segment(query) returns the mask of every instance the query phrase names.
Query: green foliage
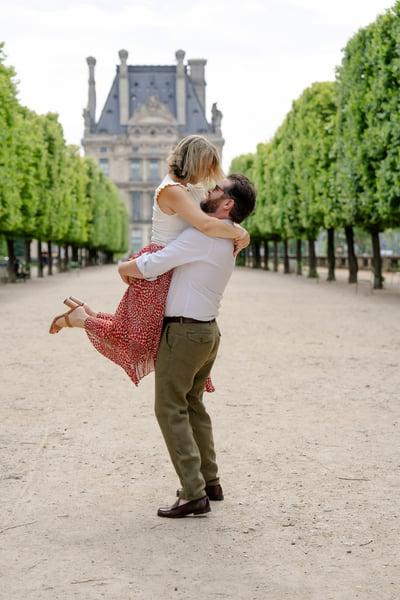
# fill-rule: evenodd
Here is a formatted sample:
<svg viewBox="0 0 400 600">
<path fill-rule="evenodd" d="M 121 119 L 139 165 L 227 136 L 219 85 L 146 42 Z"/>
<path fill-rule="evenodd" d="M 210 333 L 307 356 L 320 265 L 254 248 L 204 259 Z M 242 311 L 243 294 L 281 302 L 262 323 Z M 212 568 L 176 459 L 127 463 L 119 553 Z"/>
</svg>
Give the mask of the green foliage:
<svg viewBox="0 0 400 600">
<path fill-rule="evenodd" d="M 312 239 L 317 237 L 319 229 L 327 222 L 340 219 L 340 212 L 336 198 L 334 182 L 334 149 L 336 125 L 336 90 L 333 82 L 315 84 L 306 90 L 293 106 L 271 142 L 258 145 L 253 165 L 254 180 L 259 194 L 259 204 L 256 216 L 258 228 L 264 237 L 269 238 L 282 239 L 308 237 Z"/>
<path fill-rule="evenodd" d="M 62 245 L 70 244 L 79 247 L 85 246 L 108 252 L 125 252 L 128 247 L 128 217 L 126 208 L 115 186 L 96 165 L 80 156 L 78 147 L 66 146 L 61 125 L 56 114 L 39 115 L 20 105 L 17 100 L 13 69 L 4 65 L 3 45 L 0 43 L 0 232 L 11 238 L 39 239 Z"/>
<path fill-rule="evenodd" d="M 117 188 L 109 178 L 107 178 L 94 160 L 87 157 L 85 160 L 88 176 L 86 184 L 86 197 L 89 208 L 90 218 L 88 225 L 88 246 L 94 248 L 102 250 L 110 250 L 114 252 L 125 252 L 128 248 L 129 232 L 129 219 L 126 207 L 119 195 Z"/>
<path fill-rule="evenodd" d="M 278 239 L 285 236 L 286 214 L 282 201 L 284 194 L 284 188 L 279 184 L 282 180 L 280 170 L 282 163 L 279 163 L 279 135 L 277 134 L 272 142 L 258 145 L 256 157 L 254 162 L 255 182 L 258 192 L 258 210 L 256 214 L 258 221 L 258 225 L 263 237 L 267 239 Z"/>
<path fill-rule="evenodd" d="M 338 183 L 349 220 L 367 230 L 380 230 L 400 224 L 400 164 L 399 160 L 400 124 L 399 111 L 400 71 L 400 2 L 369 26 L 358 31 L 345 47 L 342 64 L 337 73 L 339 106 L 338 117 Z"/>
<path fill-rule="evenodd" d="M 257 210 L 251 221 L 251 232 L 267 239 L 316 238 L 321 228 L 334 229 L 346 226 L 357 226 L 374 233 L 400 225 L 400 1 L 370 25 L 358 31 L 348 42 L 335 82 L 315 83 L 306 89 L 295 102 L 271 141 L 258 145 L 256 154 L 240 156 L 232 162 L 231 170 L 250 172 L 258 191 Z"/>
<path fill-rule="evenodd" d="M 335 186 L 335 151 L 337 107 L 336 86 L 334 82 L 315 83 L 304 91 L 300 98 L 293 105 L 293 130 L 291 134 L 293 141 L 293 165 L 295 176 L 295 183 L 299 199 L 299 217 L 301 226 L 310 238 L 315 239 L 321 227 L 334 227 L 340 225 L 342 221 L 342 212 L 337 197 Z"/>
<path fill-rule="evenodd" d="M 299 192 L 295 175 L 293 146 L 295 134 L 294 114 L 292 110 L 277 131 L 271 143 L 264 147 L 263 157 L 264 167 L 264 188 L 265 204 L 267 208 L 267 222 L 269 232 L 273 238 L 287 239 L 291 237 L 299 237 L 303 231 L 299 215 Z"/>
<path fill-rule="evenodd" d="M 68 229 L 65 235 L 69 242 L 78 247 L 82 247 L 86 245 L 88 240 L 88 226 L 90 219 L 90 206 L 86 195 L 87 179 L 88 175 L 85 161 L 80 157 L 79 148 L 75 146 L 68 146 L 66 149 L 63 170 L 61 197 L 61 201 L 64 207 L 68 207 L 67 215 L 68 223 Z"/>
<path fill-rule="evenodd" d="M 2 237 L 0 234 L 0 262 L 3 258 L 3 257 L 7 256 L 7 245 L 6 240 L 3 235 Z"/>
<path fill-rule="evenodd" d="M 16 96 L 16 87 L 13 79 L 15 74 L 13 69 L 5 66 L 4 44 L 0 44 L 0 232 L 9 232 L 21 225 L 20 202 L 18 191 L 16 184 L 17 171 L 16 158 L 12 151 L 14 130 L 19 108 Z"/>
<path fill-rule="evenodd" d="M 15 158 L 16 170 L 14 177 L 15 186 L 18 193 L 18 202 L 20 221 L 19 226 L 14 225 L 10 233 L 29 239 L 37 235 L 37 215 L 46 179 L 45 166 L 46 155 L 44 146 L 42 118 L 23 107 L 19 107 L 15 125 L 11 151 Z"/>
<path fill-rule="evenodd" d="M 235 173 L 233 172 L 241 173 L 246 176 L 250 179 L 252 179 L 251 175 L 253 167 L 254 159 L 254 154 L 248 153 L 234 158 L 230 166 L 229 173 Z"/>
<path fill-rule="evenodd" d="M 66 148 L 61 125 L 56 114 L 48 113 L 43 118 L 45 154 L 45 164 L 46 176 L 40 204 L 38 211 L 38 224 L 37 235 L 39 239 L 55 242 L 60 245 L 70 242 L 67 235 L 70 226 L 69 213 L 71 207 L 68 198 L 65 193 L 67 172 L 67 165 Z"/>
<path fill-rule="evenodd" d="M 255 154 L 249 153 L 234 158 L 230 166 L 229 173 L 240 173 L 248 177 L 252 181 L 254 182 L 254 166 Z M 259 200 L 257 197 L 256 208 L 255 212 L 246 219 L 242 224 L 253 238 L 261 237 L 261 233 L 258 224 L 258 217 L 257 213 Z"/>
</svg>

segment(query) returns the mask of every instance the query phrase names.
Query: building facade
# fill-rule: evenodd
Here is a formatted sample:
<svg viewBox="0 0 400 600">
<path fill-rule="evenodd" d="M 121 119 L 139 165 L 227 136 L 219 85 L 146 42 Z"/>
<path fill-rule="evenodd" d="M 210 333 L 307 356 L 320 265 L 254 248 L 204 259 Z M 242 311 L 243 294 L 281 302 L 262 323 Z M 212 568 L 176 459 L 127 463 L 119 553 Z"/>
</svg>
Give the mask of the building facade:
<svg viewBox="0 0 400 600">
<path fill-rule="evenodd" d="M 185 52 L 181 50 L 176 51 L 176 64 L 163 66 L 127 65 L 128 52 L 122 49 L 119 53 L 120 61 L 105 104 L 96 122 L 96 110 L 95 57 L 87 58 L 89 73 L 88 105 L 84 112 L 84 135 L 82 141 L 85 155 L 94 158 L 103 170 L 115 183 L 126 204 L 130 217 L 130 250 L 135 252 L 150 242 L 154 190 L 167 172 L 167 156 L 179 140 L 190 134 L 202 134 L 215 145 L 221 155 L 224 142 L 221 129 L 222 114 L 213 103 L 210 122 L 206 117 L 206 102 L 205 59 L 193 59 L 184 64 Z"/>
</svg>

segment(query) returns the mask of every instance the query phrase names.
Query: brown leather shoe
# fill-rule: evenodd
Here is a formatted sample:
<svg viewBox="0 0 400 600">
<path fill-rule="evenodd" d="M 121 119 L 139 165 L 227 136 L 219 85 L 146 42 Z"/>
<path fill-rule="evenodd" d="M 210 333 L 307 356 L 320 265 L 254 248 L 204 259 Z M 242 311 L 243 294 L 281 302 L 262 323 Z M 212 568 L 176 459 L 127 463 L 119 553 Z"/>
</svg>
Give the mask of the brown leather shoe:
<svg viewBox="0 0 400 600">
<path fill-rule="evenodd" d="M 205 488 L 206 495 L 208 496 L 209 500 L 214 501 L 220 501 L 224 500 L 224 497 L 222 488 L 220 484 L 216 484 L 218 485 L 207 485 Z M 182 490 L 182 488 L 180 488 L 176 490 L 176 496 L 179 497 Z"/>
<path fill-rule="evenodd" d="M 216 484 L 218 485 L 206 485 L 205 490 L 206 493 L 209 499 L 209 500 L 216 501 L 220 501 L 224 500 L 224 497 L 222 488 L 220 484 Z"/>
<path fill-rule="evenodd" d="M 159 508 L 157 513 L 159 517 L 178 518 L 185 517 L 192 514 L 197 515 L 204 514 L 210 512 L 211 510 L 208 497 L 206 496 L 201 498 L 179 505 L 179 498 L 171 507 Z"/>
</svg>

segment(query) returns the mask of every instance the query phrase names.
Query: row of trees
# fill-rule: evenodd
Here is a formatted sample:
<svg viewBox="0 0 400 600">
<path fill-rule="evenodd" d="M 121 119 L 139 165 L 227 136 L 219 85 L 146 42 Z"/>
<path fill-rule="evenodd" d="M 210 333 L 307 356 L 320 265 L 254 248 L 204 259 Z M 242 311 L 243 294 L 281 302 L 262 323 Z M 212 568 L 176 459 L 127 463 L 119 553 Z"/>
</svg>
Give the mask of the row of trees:
<svg viewBox="0 0 400 600">
<path fill-rule="evenodd" d="M 26 243 L 25 261 L 30 264 L 30 246 L 33 239 L 38 240 L 39 264 L 41 269 L 41 241 L 48 243 L 49 274 L 52 272 L 52 243 L 64 249 L 64 260 L 68 261 L 68 249 L 72 248 L 72 260 L 78 260 L 78 249 L 86 247 L 89 258 L 94 258 L 99 251 L 109 254 L 126 252 L 128 245 L 128 217 L 126 208 L 115 186 L 93 160 L 79 156 L 79 147 L 66 145 L 61 127 L 56 114 L 39 115 L 18 103 L 13 69 L 5 65 L 3 44 L 0 44 L 0 234 L 6 238 L 9 263 L 9 277 L 12 281 L 15 276 L 12 268 L 14 261 L 14 240 L 21 237 Z"/>
<path fill-rule="evenodd" d="M 348 42 L 334 82 L 314 83 L 297 99 L 271 141 L 259 144 L 256 153 L 237 157 L 232 161 L 231 170 L 244 172 L 254 181 L 258 190 L 258 203 L 256 211 L 246 223 L 255 243 L 254 251 L 257 255 L 262 242 L 268 256 L 268 242 L 283 243 L 285 269 L 288 273 L 288 240 L 296 240 L 297 273 L 301 273 L 301 240 L 308 240 L 309 276 L 317 276 L 316 268 L 315 241 L 323 228 L 327 230 L 328 279 L 335 279 L 335 230 L 344 229 L 347 243 L 349 266 L 349 282 L 356 282 L 358 266 L 354 246 L 354 226 L 371 234 L 373 254 L 374 288 L 381 288 L 383 283 L 379 233 L 400 225 L 400 1 L 368 27 L 359 30 Z"/>
</svg>

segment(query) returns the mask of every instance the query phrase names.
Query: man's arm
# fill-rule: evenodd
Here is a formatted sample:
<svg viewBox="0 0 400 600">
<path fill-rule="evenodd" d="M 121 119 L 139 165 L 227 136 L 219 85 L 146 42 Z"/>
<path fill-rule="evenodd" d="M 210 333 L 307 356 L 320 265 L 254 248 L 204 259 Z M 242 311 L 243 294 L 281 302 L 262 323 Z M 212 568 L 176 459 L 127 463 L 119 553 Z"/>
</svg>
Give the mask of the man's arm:
<svg viewBox="0 0 400 600">
<path fill-rule="evenodd" d="M 208 254 L 215 240 L 191 227 L 185 230 L 179 235 L 177 239 L 168 244 L 165 248 L 156 252 L 143 254 L 136 259 L 121 263 L 118 268 L 119 273 L 123 281 L 128 284 L 131 283 L 130 278 L 137 278 L 144 279 L 153 278 L 163 274 L 180 265 L 199 260 Z"/>
</svg>

